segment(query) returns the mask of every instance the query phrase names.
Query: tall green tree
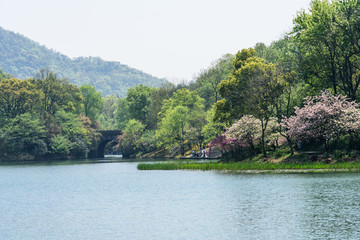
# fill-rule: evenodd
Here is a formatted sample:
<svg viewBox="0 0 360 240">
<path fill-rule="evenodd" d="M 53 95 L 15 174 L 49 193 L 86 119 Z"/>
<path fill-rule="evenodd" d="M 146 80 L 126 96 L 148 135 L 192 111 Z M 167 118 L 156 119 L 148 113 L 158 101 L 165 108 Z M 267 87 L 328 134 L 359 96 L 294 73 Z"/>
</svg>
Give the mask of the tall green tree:
<svg viewBox="0 0 360 240">
<path fill-rule="evenodd" d="M 360 2 L 356 0 L 343 1 L 337 0 L 332 1 L 318 0 L 314 0 L 311 4 L 309 12 L 301 11 L 294 20 L 294 27 L 292 33 L 301 51 L 300 62 L 304 79 L 319 91 L 325 88 L 331 88 L 335 94 L 342 93 L 355 100 L 359 95 L 358 91 L 360 83 L 360 47 L 358 39 L 360 38 Z"/>
<path fill-rule="evenodd" d="M 189 89 L 183 88 L 182 88 L 173 93 L 173 95 L 170 99 L 166 99 L 163 101 L 163 105 L 161 110 L 159 113 L 159 117 L 160 119 L 164 117 L 167 113 L 167 111 L 169 111 L 173 109 L 178 106 L 184 106 L 190 109 L 190 111 L 204 111 L 204 104 L 205 100 L 198 95 L 197 91 L 190 91 Z"/>
<path fill-rule="evenodd" d="M 189 86 L 191 90 L 197 90 L 200 96 L 205 99 L 205 106 L 208 110 L 213 104 L 219 100 L 220 96 L 218 89 L 218 84 L 223 80 L 227 80 L 228 76 L 233 70 L 233 62 L 234 56 L 231 54 L 226 54 L 216 61 L 207 69 L 202 71 L 199 75 L 194 83 Z"/>
<path fill-rule="evenodd" d="M 275 105 L 283 90 L 283 81 L 274 64 L 268 63 L 263 59 L 255 57 L 255 49 L 244 49 L 238 53 L 234 62 L 235 70 L 230 76 L 228 80 L 222 82 L 219 86 L 220 92 L 232 107 L 232 116 L 239 119 L 244 114 L 251 114 L 260 120 L 262 132 L 261 139 L 261 144 L 264 156 L 266 158 L 266 153 L 265 134 L 270 118 L 274 115 Z"/>
<path fill-rule="evenodd" d="M 149 111 L 150 100 L 150 96 L 153 90 L 149 87 L 141 84 L 137 86 L 128 90 L 128 93 L 126 99 L 128 101 L 129 105 L 129 109 L 131 117 L 131 119 L 136 119 L 140 121 L 144 124 L 148 123 L 147 122 L 147 118 Z"/>
<path fill-rule="evenodd" d="M 117 147 L 121 150 L 123 157 L 129 157 L 133 155 L 142 150 L 142 143 L 141 139 L 145 129 L 145 125 L 143 124 L 138 120 L 134 119 L 130 119 L 127 123 L 123 132 L 123 134 L 118 137 L 118 143 Z"/>
<path fill-rule="evenodd" d="M 27 112 L 31 112 L 37 106 L 41 96 L 42 96 L 42 92 L 38 90 L 34 84 L 29 80 L 20 80 L 13 78 L 9 79 L 3 79 L 0 83 L 0 116 L 9 118 L 13 118 L 19 115 Z"/>
<path fill-rule="evenodd" d="M 215 104 L 215 120 L 220 120 L 232 124 L 235 120 L 240 118 L 244 114 L 247 107 L 248 107 L 246 102 L 252 94 L 252 89 L 250 89 L 251 79 L 253 72 L 249 67 L 255 67 L 257 62 L 261 61 L 260 59 L 255 57 L 256 52 L 253 48 L 249 48 L 238 51 L 233 62 L 234 66 L 234 70 L 229 76 L 227 80 L 223 81 L 218 85 L 219 91 L 221 95 L 224 99 L 219 101 Z M 247 77 L 241 77 L 245 74 L 245 70 L 242 74 L 240 70 L 245 64 L 250 71 Z"/>
<path fill-rule="evenodd" d="M 204 100 L 198 95 L 196 91 L 191 91 L 183 88 L 176 91 L 170 99 L 165 99 L 160 113 L 159 114 L 159 126 L 156 132 L 157 142 L 158 147 L 169 147 L 173 145 L 180 146 L 182 154 L 184 151 L 184 142 L 186 135 L 189 137 L 190 144 L 201 145 L 203 141 L 202 129 L 206 123 L 205 120 Z"/>
<path fill-rule="evenodd" d="M 158 147 L 169 147 L 177 143 L 182 149 L 182 155 L 184 152 L 184 145 L 183 145 L 185 137 L 185 132 L 188 124 L 189 112 L 188 107 L 179 105 L 172 109 L 167 112 L 166 116 L 162 119 L 161 124 L 157 132 L 156 131 L 157 143 Z"/>
<path fill-rule="evenodd" d="M 93 123 L 97 118 L 104 105 L 104 103 L 100 92 L 97 92 L 95 87 L 90 84 L 86 84 L 79 87 L 82 95 L 84 99 L 84 112 L 85 116 L 90 118 Z"/>
<path fill-rule="evenodd" d="M 89 127 L 91 124 L 91 120 L 86 117 L 81 117 L 73 112 L 67 112 L 62 109 L 55 113 L 54 119 L 55 117 L 54 123 L 50 125 L 50 144 L 51 152 L 57 154 L 70 154 L 74 156 L 81 157 L 85 157 L 89 150 L 93 147 L 97 140 L 98 135 L 95 133 L 94 129 Z"/>
<path fill-rule="evenodd" d="M 150 104 L 148 110 L 147 125 L 147 129 L 151 129 L 154 130 L 157 128 L 158 124 L 158 119 L 159 121 L 158 115 L 162 108 L 165 99 L 170 99 L 175 91 L 176 91 L 175 86 L 171 84 L 165 84 L 167 85 L 163 85 L 159 88 L 154 88 L 150 96 Z"/>
<path fill-rule="evenodd" d="M 104 105 L 102 111 L 101 109 L 100 113 L 98 117 L 98 120 L 100 124 L 100 128 L 104 130 L 111 130 L 116 129 L 116 114 L 118 107 L 118 102 L 119 100 L 117 96 L 112 94 L 107 96 L 103 98 Z"/>
<path fill-rule="evenodd" d="M 130 119 L 135 119 L 141 122 L 146 126 L 148 122 L 149 108 L 151 102 L 150 101 L 150 97 L 153 89 L 141 84 L 133 88 L 128 89 L 128 93 L 125 99 L 119 99 L 118 105 L 117 116 L 117 122 L 119 127 L 124 128 Z"/>
<path fill-rule="evenodd" d="M 42 91 L 43 95 L 41 99 L 41 111 L 45 119 L 47 120 L 53 121 L 54 115 L 57 110 L 62 109 L 73 112 L 80 113 L 82 109 L 83 105 L 83 98 L 81 93 L 79 89 L 76 85 L 70 83 L 65 79 L 59 79 L 56 74 L 51 71 L 46 69 L 41 69 L 35 76 L 35 83 L 38 89 Z"/>
</svg>

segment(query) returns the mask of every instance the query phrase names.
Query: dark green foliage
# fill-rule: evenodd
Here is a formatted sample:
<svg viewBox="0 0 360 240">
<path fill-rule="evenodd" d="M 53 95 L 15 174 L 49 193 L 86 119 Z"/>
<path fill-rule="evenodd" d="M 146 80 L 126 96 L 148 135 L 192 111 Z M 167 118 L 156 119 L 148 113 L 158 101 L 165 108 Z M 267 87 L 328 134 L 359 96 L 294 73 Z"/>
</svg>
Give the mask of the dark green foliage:
<svg viewBox="0 0 360 240">
<path fill-rule="evenodd" d="M 0 67 L 6 72 L 11 74 L 17 78 L 22 79 L 33 77 L 40 69 L 47 68 L 57 73 L 62 77 L 67 77 L 71 83 L 79 85 L 90 83 L 94 86 L 101 92 L 103 96 L 114 94 L 121 97 L 125 97 L 127 89 L 140 84 L 151 86 L 159 86 L 166 81 L 127 66 L 116 62 L 105 61 L 98 57 L 90 57 L 86 58 L 82 57 L 72 59 L 64 55 L 49 49 L 23 36 L 4 29 L 0 27 Z"/>
<path fill-rule="evenodd" d="M 20 115 L 19 115 L 14 118 L 5 120 L 5 124 L 0 128 L 0 148 L 2 153 L 16 153 L 27 152 L 32 153 L 36 155 L 43 155 L 47 153 L 47 148 L 44 142 L 46 137 L 46 131 L 42 123 L 39 118 L 29 113 L 25 113 Z"/>
<path fill-rule="evenodd" d="M 176 91 L 176 89 L 173 85 L 169 84 L 165 84 L 158 88 L 154 88 L 150 96 L 150 104 L 148 110 L 149 110 L 148 114 L 147 129 L 156 129 L 158 125 L 159 121 L 158 113 L 162 111 L 161 110 L 163 106 L 164 100 L 170 99 L 175 91 Z"/>
<path fill-rule="evenodd" d="M 39 103 L 42 93 L 31 80 L 21 80 L 12 78 L 10 79 L 3 79 L 0 83 L 0 117 L 13 118 L 18 115 L 23 114 L 34 109 L 36 109 Z"/>
<path fill-rule="evenodd" d="M 319 91 L 325 88 L 331 88 L 335 94 L 340 93 L 347 96 L 353 100 L 359 99 L 359 91 L 360 79 L 359 75 L 360 67 L 360 63 L 359 59 L 360 49 L 359 41 L 360 35 L 360 2 L 356 0 L 342 1 L 338 0 L 330 1 L 315 0 L 312 1 L 308 12 L 300 11 L 294 21 L 293 33 L 294 39 L 300 51 L 299 60 L 301 73 L 305 81 L 310 84 Z"/>
<path fill-rule="evenodd" d="M 40 101 L 39 108 L 43 116 L 46 121 L 51 121 L 55 113 L 60 109 L 64 109 L 71 112 L 80 113 L 82 109 L 83 105 L 83 98 L 81 93 L 79 89 L 76 85 L 70 83 L 64 78 L 60 79 L 55 73 L 46 69 L 41 69 L 35 76 L 34 82 L 38 90 L 42 92 L 42 96 Z"/>
<path fill-rule="evenodd" d="M 90 149 L 96 145 L 97 135 L 88 117 L 80 115 L 83 105 L 83 98 L 77 86 L 57 77 L 53 72 L 46 70 L 41 70 L 37 75 L 37 79 L 21 80 L 13 78 L 0 80 L 0 161 L 16 160 L 32 160 L 40 158 L 66 158 L 70 156 L 77 157 L 85 157 Z M 101 100 L 100 94 L 97 98 Z"/>
</svg>

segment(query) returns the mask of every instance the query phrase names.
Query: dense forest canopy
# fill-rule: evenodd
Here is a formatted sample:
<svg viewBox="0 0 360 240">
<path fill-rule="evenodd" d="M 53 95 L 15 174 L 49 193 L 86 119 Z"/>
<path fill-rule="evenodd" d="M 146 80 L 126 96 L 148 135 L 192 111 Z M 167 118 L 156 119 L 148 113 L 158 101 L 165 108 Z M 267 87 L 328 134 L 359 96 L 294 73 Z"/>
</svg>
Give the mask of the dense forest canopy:
<svg viewBox="0 0 360 240">
<path fill-rule="evenodd" d="M 0 71 L 0 116 L 2 120 L 0 128 L 0 147 L 5 151 L 14 151 L 13 139 L 21 143 L 21 151 L 26 152 L 42 149 L 41 153 L 46 154 L 84 155 L 96 142 L 96 129 L 121 129 L 124 133 L 117 138 L 116 148 L 125 156 L 179 156 L 191 151 L 199 151 L 205 147 L 218 150 L 225 156 L 238 160 L 254 157 L 259 154 L 266 159 L 269 155 L 294 154 L 294 150 L 300 146 L 314 150 L 320 149 L 340 154 L 359 156 L 360 147 L 360 112 L 359 108 L 360 62 L 360 0 L 339 1 L 314 0 L 307 11 L 300 11 L 295 18 L 292 31 L 282 38 L 270 44 L 257 43 L 254 47 L 240 50 L 235 55 L 227 54 L 215 61 L 206 69 L 201 70 L 196 78 L 188 84 L 175 85 L 166 83 L 156 88 L 141 84 L 128 88 L 124 99 L 112 94 L 103 98 L 95 85 L 85 84 L 79 88 L 49 70 L 42 70 L 29 80 L 20 80 Z M 26 135 L 15 134 L 20 129 L 26 129 Z M 93 66 L 102 66 L 100 61 L 86 70 L 91 71 Z"/>
<path fill-rule="evenodd" d="M 5 72 L 10 74 L 19 79 L 25 79 L 33 77 L 41 69 L 46 68 L 56 73 L 63 78 L 65 77 L 72 83 L 79 85 L 91 83 L 104 96 L 113 94 L 123 98 L 126 94 L 126 90 L 139 84 L 143 84 L 149 86 L 158 87 L 167 80 L 155 77 L 125 65 L 115 62 L 105 61 L 98 57 L 81 57 L 72 59 L 53 50 L 51 50 L 23 36 L 4 29 L 0 27 L 0 68 Z"/>
</svg>

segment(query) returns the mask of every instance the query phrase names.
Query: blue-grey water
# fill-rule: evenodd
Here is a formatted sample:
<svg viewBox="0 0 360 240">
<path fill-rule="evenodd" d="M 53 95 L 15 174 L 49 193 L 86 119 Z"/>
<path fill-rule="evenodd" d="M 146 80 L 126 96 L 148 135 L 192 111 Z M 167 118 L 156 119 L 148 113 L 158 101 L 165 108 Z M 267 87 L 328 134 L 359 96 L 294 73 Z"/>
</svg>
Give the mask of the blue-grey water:
<svg viewBox="0 0 360 240">
<path fill-rule="evenodd" d="M 83 239 L 204 239 L 360 239 L 360 175 L 355 173 L 317 174 L 240 174 L 234 175 L 215 172 L 189 171 L 138 171 L 136 162 L 99 163 L 54 165 L 42 164 L 12 165 L 0 165 L 0 240 Z"/>
</svg>

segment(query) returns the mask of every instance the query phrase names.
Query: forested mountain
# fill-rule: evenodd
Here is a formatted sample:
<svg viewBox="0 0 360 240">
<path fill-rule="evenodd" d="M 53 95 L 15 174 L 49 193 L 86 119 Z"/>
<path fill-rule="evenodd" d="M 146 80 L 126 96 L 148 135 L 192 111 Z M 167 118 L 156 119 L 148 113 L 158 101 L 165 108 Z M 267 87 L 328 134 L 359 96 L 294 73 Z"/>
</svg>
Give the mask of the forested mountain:
<svg viewBox="0 0 360 240">
<path fill-rule="evenodd" d="M 160 79 L 125 65 L 115 62 L 105 61 L 98 57 L 81 57 L 72 59 L 58 52 L 49 49 L 32 40 L 21 35 L 4 29 L 0 27 L 0 69 L 1 69 L 19 79 L 25 79 L 33 77 L 40 69 L 47 68 L 55 72 L 61 77 L 65 77 L 72 83 L 79 85 L 90 83 L 96 87 L 104 96 L 114 94 L 121 97 L 125 96 L 128 88 L 141 84 L 149 86 L 159 86 L 167 80 Z"/>
</svg>

